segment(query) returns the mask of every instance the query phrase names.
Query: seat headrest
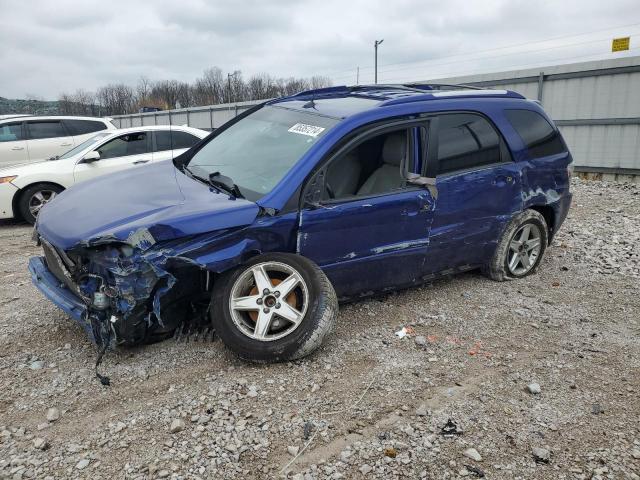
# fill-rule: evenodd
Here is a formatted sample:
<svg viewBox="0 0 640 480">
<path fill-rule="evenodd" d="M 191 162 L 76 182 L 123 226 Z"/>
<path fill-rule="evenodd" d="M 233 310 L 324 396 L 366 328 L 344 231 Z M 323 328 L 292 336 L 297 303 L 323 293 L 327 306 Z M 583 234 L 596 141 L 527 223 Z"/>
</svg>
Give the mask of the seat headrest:
<svg viewBox="0 0 640 480">
<path fill-rule="evenodd" d="M 406 155 L 407 146 L 406 144 L 406 132 L 399 132 L 388 135 L 383 146 L 382 155 L 382 159 L 383 163 L 395 166 L 399 166 Z"/>
</svg>

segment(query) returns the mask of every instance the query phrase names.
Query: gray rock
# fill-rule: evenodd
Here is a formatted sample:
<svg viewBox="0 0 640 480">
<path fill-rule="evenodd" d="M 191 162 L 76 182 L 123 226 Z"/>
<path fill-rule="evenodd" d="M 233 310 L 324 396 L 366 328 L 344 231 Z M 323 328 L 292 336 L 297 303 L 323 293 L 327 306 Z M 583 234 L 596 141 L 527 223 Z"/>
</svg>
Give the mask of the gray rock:
<svg viewBox="0 0 640 480">
<path fill-rule="evenodd" d="M 416 410 L 416 416 L 419 416 L 423 417 L 428 415 L 428 410 L 426 405 L 425 404 L 421 404 Z"/>
<path fill-rule="evenodd" d="M 44 362 L 39 360 L 37 361 L 33 361 L 29 366 L 30 369 L 33 370 L 39 370 L 43 368 L 44 366 Z"/>
<path fill-rule="evenodd" d="M 90 464 L 90 460 L 88 459 L 82 459 L 76 464 L 75 468 L 79 470 L 83 470 L 85 468 Z"/>
<path fill-rule="evenodd" d="M 463 453 L 463 455 L 475 461 L 480 462 L 482 461 L 482 457 L 479 453 L 475 448 L 467 448 Z"/>
<path fill-rule="evenodd" d="M 527 388 L 530 393 L 533 394 L 540 394 L 541 392 L 541 388 L 539 384 L 537 383 L 530 383 Z"/>
<path fill-rule="evenodd" d="M 59 419 L 60 417 L 60 410 L 54 407 L 48 409 L 46 414 L 46 418 L 49 422 L 53 422 Z"/>
<path fill-rule="evenodd" d="M 43 450 L 45 450 L 49 448 L 49 444 L 48 443 L 45 439 L 38 437 L 33 440 L 33 446 L 38 449 Z"/>
<path fill-rule="evenodd" d="M 534 447 L 532 450 L 532 454 L 535 460 L 540 463 L 549 463 L 550 459 L 550 451 L 546 449 L 539 447 Z"/>
<path fill-rule="evenodd" d="M 298 454 L 300 447 L 298 446 L 288 446 L 287 449 L 288 453 L 292 456 L 296 456 Z"/>
<path fill-rule="evenodd" d="M 360 472 L 364 475 L 366 475 L 372 471 L 372 467 L 367 464 L 363 464 L 359 469 Z"/>
<path fill-rule="evenodd" d="M 416 345 L 420 347 L 425 347 L 427 344 L 427 338 L 421 335 L 417 335 L 419 336 L 416 336 L 414 342 L 415 340 Z"/>
<path fill-rule="evenodd" d="M 640 449 L 634 449 L 631 454 L 634 459 L 640 459 Z"/>
<path fill-rule="evenodd" d="M 171 422 L 170 429 L 170 433 L 177 433 L 185 429 L 185 424 L 183 420 L 181 419 L 175 419 Z"/>
</svg>

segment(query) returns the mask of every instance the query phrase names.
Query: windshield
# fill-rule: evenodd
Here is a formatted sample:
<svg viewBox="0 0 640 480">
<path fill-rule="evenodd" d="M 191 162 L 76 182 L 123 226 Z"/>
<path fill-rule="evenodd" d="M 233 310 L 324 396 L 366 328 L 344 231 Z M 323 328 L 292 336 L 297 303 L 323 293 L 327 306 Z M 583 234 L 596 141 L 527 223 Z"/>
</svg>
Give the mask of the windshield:
<svg viewBox="0 0 640 480">
<path fill-rule="evenodd" d="M 271 191 L 297 161 L 337 123 L 336 119 L 312 113 L 294 111 L 274 106 L 265 106 L 220 133 L 195 154 L 188 164 L 190 170 L 205 178 L 216 172 L 231 178 L 245 198 L 255 201 Z"/>
<path fill-rule="evenodd" d="M 57 159 L 64 159 L 69 158 L 75 155 L 85 149 L 96 143 L 100 140 L 112 133 L 102 133 L 94 136 L 88 139 L 67 152 L 59 157 Z"/>
</svg>

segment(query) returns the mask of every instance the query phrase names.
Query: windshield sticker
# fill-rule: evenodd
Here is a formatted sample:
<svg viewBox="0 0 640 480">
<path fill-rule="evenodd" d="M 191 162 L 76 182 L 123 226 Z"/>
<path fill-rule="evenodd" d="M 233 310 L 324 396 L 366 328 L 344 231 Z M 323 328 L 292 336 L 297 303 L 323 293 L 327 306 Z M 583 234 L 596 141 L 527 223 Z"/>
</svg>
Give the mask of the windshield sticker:
<svg viewBox="0 0 640 480">
<path fill-rule="evenodd" d="M 294 133 L 305 135 L 313 137 L 316 137 L 325 130 L 325 128 L 301 123 L 297 123 L 291 127 L 288 131 Z"/>
</svg>

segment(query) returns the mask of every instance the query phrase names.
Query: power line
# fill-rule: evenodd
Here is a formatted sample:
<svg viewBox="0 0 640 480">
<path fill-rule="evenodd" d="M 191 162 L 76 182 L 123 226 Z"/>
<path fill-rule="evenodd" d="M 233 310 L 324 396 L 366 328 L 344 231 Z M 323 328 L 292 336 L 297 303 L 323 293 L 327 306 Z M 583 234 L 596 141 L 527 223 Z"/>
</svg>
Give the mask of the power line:
<svg viewBox="0 0 640 480">
<path fill-rule="evenodd" d="M 419 60 L 407 62 L 398 62 L 381 65 L 379 66 L 382 68 L 389 66 L 426 62 L 432 60 L 479 54 L 501 50 L 512 48 L 517 48 L 522 46 L 533 45 L 546 42 L 568 38 L 582 36 L 600 32 L 640 25 L 640 23 L 628 24 L 608 27 L 596 30 L 574 34 L 558 36 L 514 45 L 506 45 L 489 49 L 469 52 L 438 57 L 434 57 L 428 60 Z M 332 74 L 353 71 L 353 67 L 348 69 L 330 71 L 327 75 L 332 77 Z M 373 67 L 368 66 L 366 67 L 361 67 L 361 70 L 368 69 L 373 69 Z M 334 77 L 338 79 L 342 77 Z"/>
<path fill-rule="evenodd" d="M 481 60 L 483 61 L 498 58 L 502 58 L 515 55 L 534 54 L 546 51 L 561 49 L 600 42 L 608 40 L 610 39 L 607 37 L 583 42 L 579 42 L 571 44 L 560 45 L 541 49 L 513 52 L 505 54 L 496 55 L 485 57 L 464 60 L 467 61 Z M 402 70 L 406 70 L 422 68 L 429 68 L 458 63 L 462 60 L 451 60 L 446 62 L 441 62 L 431 63 L 425 62 L 410 66 L 384 70 L 379 70 L 380 73 L 388 73 Z M 343 75 L 345 76 L 332 77 L 332 79 L 338 80 L 342 78 L 348 78 L 352 75 Z M 629 35 L 630 36 L 639 35 L 640 32 L 636 32 Z M 455 57 L 455 54 L 450 57 L 445 57 L 448 58 Z"/>
</svg>

